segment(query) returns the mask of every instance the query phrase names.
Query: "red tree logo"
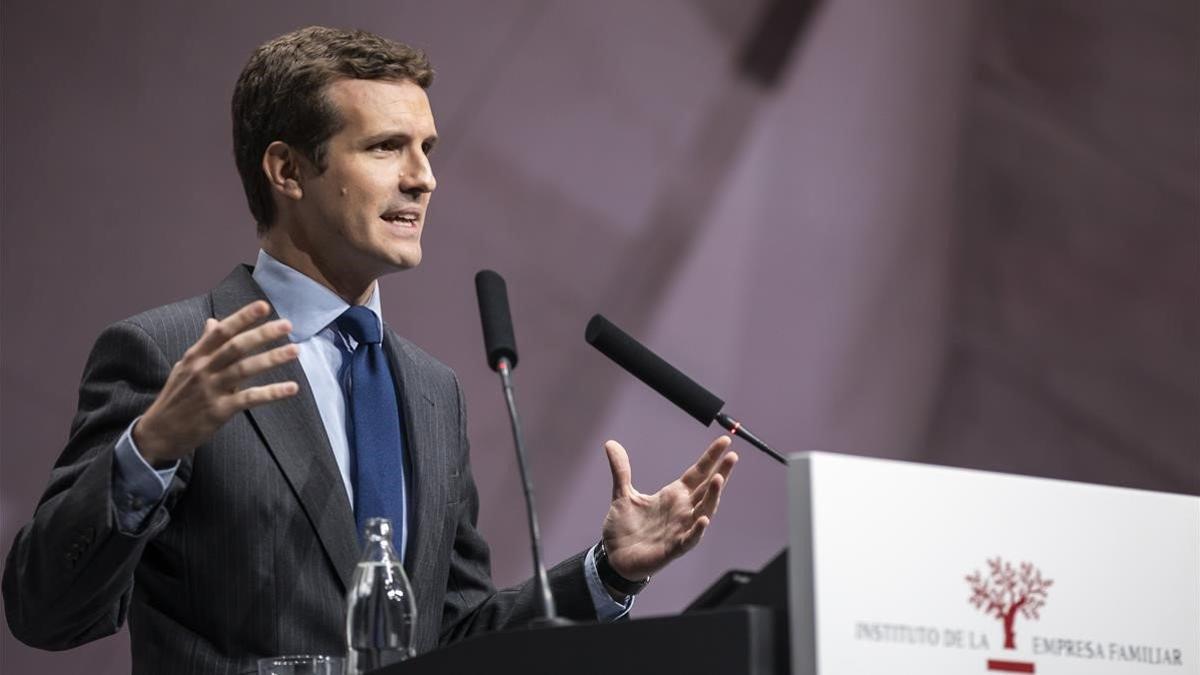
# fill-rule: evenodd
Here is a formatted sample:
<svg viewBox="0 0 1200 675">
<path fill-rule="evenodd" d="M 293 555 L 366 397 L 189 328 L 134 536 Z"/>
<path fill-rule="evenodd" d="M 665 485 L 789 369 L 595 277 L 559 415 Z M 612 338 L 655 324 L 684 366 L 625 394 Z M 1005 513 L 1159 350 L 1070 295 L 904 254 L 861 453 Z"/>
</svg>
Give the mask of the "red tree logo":
<svg viewBox="0 0 1200 675">
<path fill-rule="evenodd" d="M 1022 562 L 1017 568 L 997 557 L 987 561 L 990 572 L 986 576 L 977 571 L 965 578 L 973 592 L 968 602 L 986 614 L 1003 621 L 1005 636 L 1004 649 L 1014 649 L 1014 623 L 1018 613 L 1027 618 L 1035 620 L 1039 618 L 1038 610 L 1044 605 L 1048 589 L 1054 581 L 1042 578 L 1041 572 L 1030 563 Z"/>
</svg>

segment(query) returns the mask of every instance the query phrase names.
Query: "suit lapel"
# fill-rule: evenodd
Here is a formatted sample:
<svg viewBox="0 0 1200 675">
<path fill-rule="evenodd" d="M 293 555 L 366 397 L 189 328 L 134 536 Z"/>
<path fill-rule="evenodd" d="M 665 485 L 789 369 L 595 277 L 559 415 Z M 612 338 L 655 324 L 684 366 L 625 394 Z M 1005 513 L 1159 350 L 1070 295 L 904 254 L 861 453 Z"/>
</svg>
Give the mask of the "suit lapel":
<svg viewBox="0 0 1200 675">
<path fill-rule="evenodd" d="M 310 386 L 299 361 L 293 361 L 247 381 L 246 387 L 291 380 L 299 384 L 299 393 L 295 396 L 247 411 L 302 506 L 345 590 L 349 588 L 352 574 L 360 554 L 353 513 Z M 224 318 L 254 300 L 267 299 L 251 276 L 249 266 L 239 266 L 212 292 L 213 306 L 216 318 Z M 268 321 L 279 318 L 273 308 Z M 285 339 L 267 348 L 285 344 Z"/>
<path fill-rule="evenodd" d="M 405 344 L 388 329 L 385 333 L 385 342 L 394 379 L 397 384 L 405 435 L 404 440 L 408 475 L 408 515 L 409 535 L 405 564 L 406 570 L 416 586 L 421 584 L 419 576 L 424 571 L 433 569 L 437 557 L 444 545 L 441 539 L 444 525 L 442 515 L 445 511 L 447 468 L 443 466 L 445 453 L 439 444 L 435 425 L 437 418 L 434 401 L 426 394 L 427 388 L 423 384 L 423 375 L 412 359 Z"/>
</svg>

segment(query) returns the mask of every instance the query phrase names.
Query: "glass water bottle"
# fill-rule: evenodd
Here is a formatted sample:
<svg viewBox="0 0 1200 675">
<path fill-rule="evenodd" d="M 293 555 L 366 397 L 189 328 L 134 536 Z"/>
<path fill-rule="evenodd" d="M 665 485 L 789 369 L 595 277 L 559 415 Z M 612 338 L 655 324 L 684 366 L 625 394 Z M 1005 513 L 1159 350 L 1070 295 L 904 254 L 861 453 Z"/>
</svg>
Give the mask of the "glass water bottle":
<svg viewBox="0 0 1200 675">
<path fill-rule="evenodd" d="M 356 568 L 348 595 L 346 627 L 348 646 L 348 675 L 356 675 L 409 658 L 415 654 L 413 642 L 416 619 L 416 608 L 411 586 L 392 543 L 392 523 L 386 518 L 373 518 L 366 521 L 364 553 Z"/>
</svg>

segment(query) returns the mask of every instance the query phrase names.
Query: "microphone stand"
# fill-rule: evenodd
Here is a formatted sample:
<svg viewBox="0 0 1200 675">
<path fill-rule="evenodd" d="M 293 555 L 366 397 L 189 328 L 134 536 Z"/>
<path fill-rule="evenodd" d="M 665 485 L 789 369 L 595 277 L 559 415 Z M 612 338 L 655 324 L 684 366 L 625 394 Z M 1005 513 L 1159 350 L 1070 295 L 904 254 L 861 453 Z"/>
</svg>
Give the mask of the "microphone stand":
<svg viewBox="0 0 1200 675">
<path fill-rule="evenodd" d="M 787 459 L 782 455 L 768 446 L 760 439 L 753 434 L 742 424 L 725 413 L 721 412 L 715 416 L 715 421 L 732 435 L 740 437 L 755 447 L 769 455 L 782 464 L 787 465 Z"/>
<path fill-rule="evenodd" d="M 527 503 L 527 511 L 533 559 L 535 567 L 535 589 L 543 609 L 543 616 L 532 621 L 530 626 L 537 627 L 560 626 L 571 624 L 569 620 L 557 616 L 554 600 L 550 588 L 547 572 L 541 556 L 540 531 L 536 517 L 533 490 L 527 468 L 526 457 L 511 377 L 511 366 L 507 357 L 500 357 L 496 365 L 496 370 L 499 374 L 508 410 L 524 496 Z"/>
</svg>

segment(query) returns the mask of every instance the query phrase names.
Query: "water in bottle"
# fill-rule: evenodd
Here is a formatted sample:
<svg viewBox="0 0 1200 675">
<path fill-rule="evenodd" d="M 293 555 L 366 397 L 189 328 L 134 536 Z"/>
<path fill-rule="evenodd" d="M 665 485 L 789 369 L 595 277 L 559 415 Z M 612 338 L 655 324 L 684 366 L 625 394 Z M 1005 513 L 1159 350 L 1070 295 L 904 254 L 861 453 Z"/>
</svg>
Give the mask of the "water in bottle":
<svg viewBox="0 0 1200 675">
<path fill-rule="evenodd" d="M 409 658 L 414 654 L 413 641 L 416 616 L 416 609 L 411 586 L 392 544 L 392 524 L 387 518 L 372 518 L 366 522 L 364 553 L 356 568 L 348 595 L 346 627 L 348 646 L 348 675 L 356 675 Z"/>
</svg>

